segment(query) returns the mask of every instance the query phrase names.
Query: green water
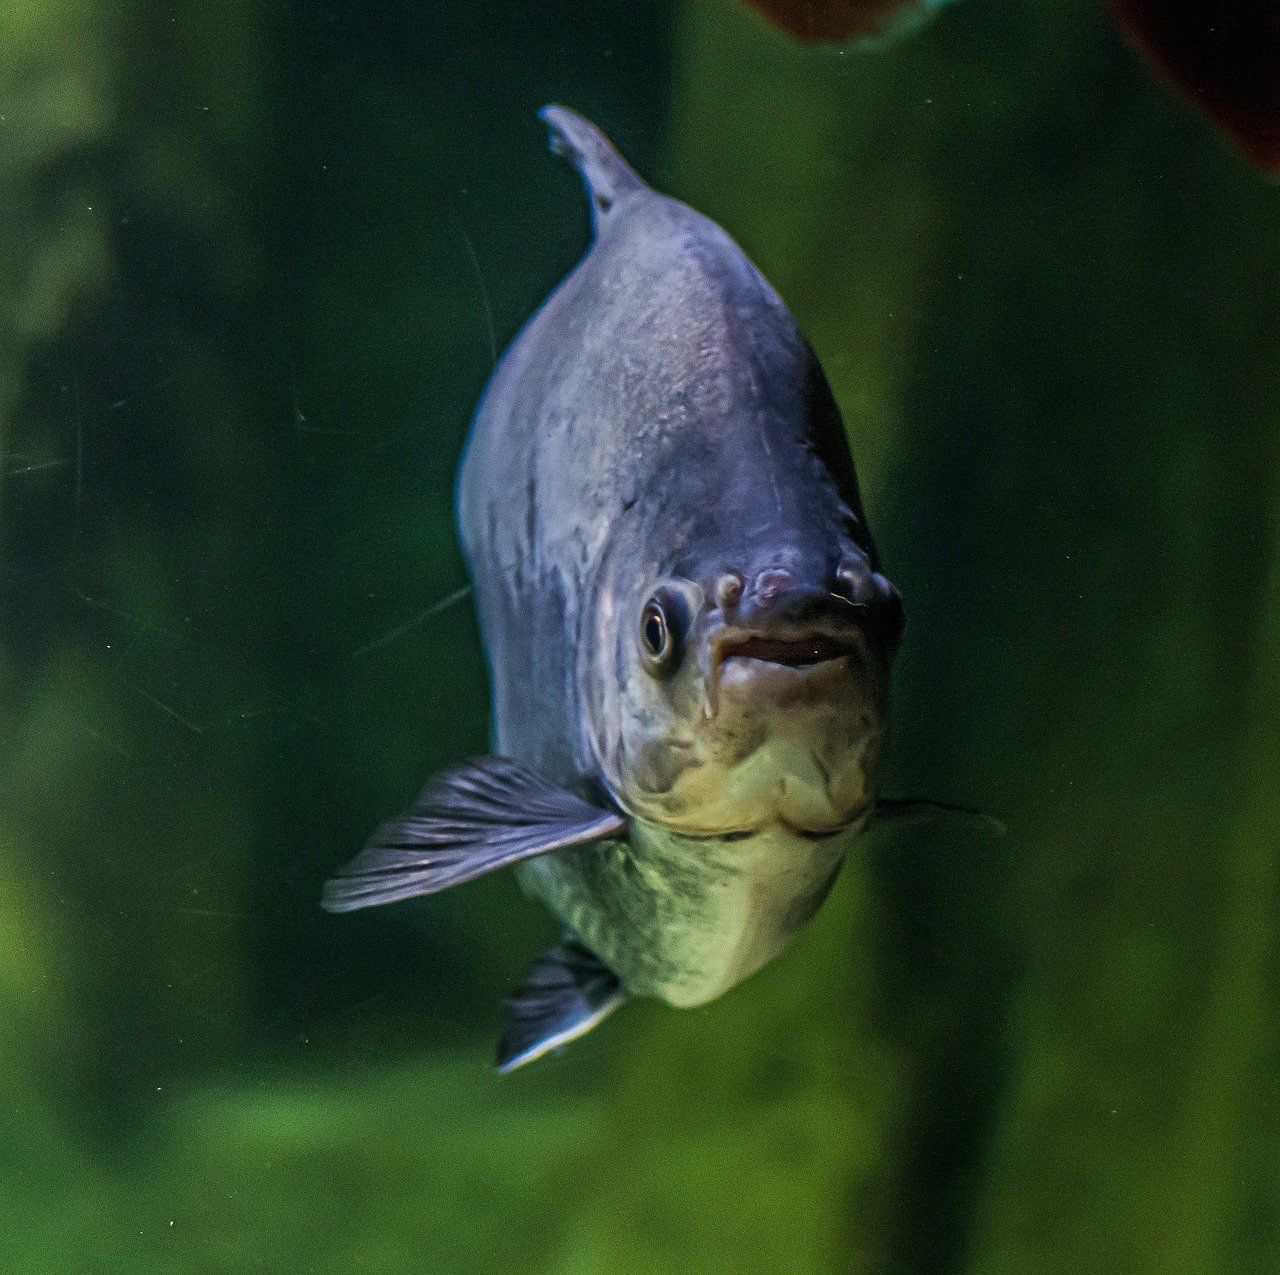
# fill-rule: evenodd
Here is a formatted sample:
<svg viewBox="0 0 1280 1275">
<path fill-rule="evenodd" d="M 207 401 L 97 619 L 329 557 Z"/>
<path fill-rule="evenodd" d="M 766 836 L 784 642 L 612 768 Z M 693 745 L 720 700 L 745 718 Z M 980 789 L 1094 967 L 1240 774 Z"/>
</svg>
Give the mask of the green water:
<svg viewBox="0 0 1280 1275">
<path fill-rule="evenodd" d="M 492 6 L 0 0 L 0 1270 L 19 1272 L 555 1273 L 872 1272 L 900 1275 L 1259 1275 L 1280 1270 L 1280 780 L 1280 195 L 1147 74 L 1093 2 L 963 0 L 914 38 L 875 54 L 798 50 L 731 1 Z M 452 470 L 492 358 L 583 248 L 588 220 L 576 179 L 546 152 L 534 108 L 557 99 L 594 116 L 649 178 L 724 223 L 779 288 L 814 341 L 844 411 L 882 553 L 908 605 L 889 790 L 982 806 L 1008 823 L 1006 838 L 950 826 L 871 839 L 802 939 L 750 982 L 696 1012 L 635 1003 L 563 1056 L 502 1079 L 488 1068 L 503 995 L 555 932 L 506 875 L 387 910 L 336 918 L 317 910 L 320 883 L 437 768 L 486 748 L 484 662 L 468 600 L 436 610 L 466 579 L 452 529 Z"/>
</svg>

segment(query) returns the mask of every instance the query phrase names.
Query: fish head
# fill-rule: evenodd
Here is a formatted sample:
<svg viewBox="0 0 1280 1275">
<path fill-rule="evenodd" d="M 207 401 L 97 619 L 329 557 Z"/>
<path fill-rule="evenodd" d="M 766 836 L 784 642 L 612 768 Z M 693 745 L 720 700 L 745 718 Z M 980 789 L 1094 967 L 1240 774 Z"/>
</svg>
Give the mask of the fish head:
<svg viewBox="0 0 1280 1275">
<path fill-rule="evenodd" d="M 830 836 L 862 822 L 871 813 L 889 709 L 890 666 L 904 627 L 899 591 L 875 567 L 871 547 L 847 540 L 820 551 L 796 546 L 734 557 L 714 553 L 652 566 L 613 591 L 609 612 L 615 641 L 605 702 L 606 729 L 596 732 L 597 762 L 617 802 L 634 818 L 692 836 L 739 836 L 779 825 L 812 837 Z"/>
</svg>

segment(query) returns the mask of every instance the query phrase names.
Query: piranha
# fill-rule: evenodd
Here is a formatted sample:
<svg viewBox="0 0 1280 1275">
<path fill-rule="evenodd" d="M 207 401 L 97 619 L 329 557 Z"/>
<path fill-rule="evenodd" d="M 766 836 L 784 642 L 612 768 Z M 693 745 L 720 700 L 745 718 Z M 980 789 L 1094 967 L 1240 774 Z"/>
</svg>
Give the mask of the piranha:
<svg viewBox="0 0 1280 1275">
<path fill-rule="evenodd" d="M 689 1008 L 715 999 L 774 957 L 819 908 L 851 846 L 875 816 L 908 813 L 913 803 L 876 800 L 889 710 L 891 664 L 905 624 L 899 592 L 880 570 L 841 418 L 824 374 L 786 305 L 728 235 L 700 213 L 649 188 L 594 125 L 569 109 L 544 108 L 552 148 L 578 168 L 590 203 L 594 240 L 583 258 L 522 329 L 496 367 L 473 421 L 458 480 L 458 517 L 492 680 L 494 753 L 434 776 L 408 816 L 382 824 L 365 850 L 325 885 L 324 906 L 338 913 L 435 892 L 508 865 L 565 927 L 565 941 L 542 956 L 510 1001 L 497 1064 L 505 1072 L 581 1036 L 634 995 Z"/>
</svg>

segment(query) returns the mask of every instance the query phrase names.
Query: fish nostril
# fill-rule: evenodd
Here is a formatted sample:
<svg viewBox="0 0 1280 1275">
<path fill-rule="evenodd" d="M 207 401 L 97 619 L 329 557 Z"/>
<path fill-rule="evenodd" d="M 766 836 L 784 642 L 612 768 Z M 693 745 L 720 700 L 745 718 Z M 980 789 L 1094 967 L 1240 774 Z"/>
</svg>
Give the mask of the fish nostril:
<svg viewBox="0 0 1280 1275">
<path fill-rule="evenodd" d="M 855 605 L 870 605 L 873 596 L 872 573 L 865 562 L 844 562 L 838 568 L 836 574 L 836 593 Z"/>
<path fill-rule="evenodd" d="M 787 571 L 780 569 L 773 569 L 762 572 L 757 576 L 754 587 L 755 595 L 762 604 L 769 604 L 794 583 L 792 575 Z"/>
<path fill-rule="evenodd" d="M 885 576 L 873 570 L 864 562 L 845 562 L 838 568 L 836 592 L 857 607 L 865 609 L 870 624 L 885 634 L 891 644 L 897 645 L 905 626 L 905 614 L 900 594 L 897 589 Z"/>
<path fill-rule="evenodd" d="M 723 610 L 735 608 L 741 599 L 744 586 L 742 577 L 736 573 L 731 572 L 723 575 L 718 580 L 716 588 L 716 596 L 719 607 Z"/>
<path fill-rule="evenodd" d="M 857 595 L 860 574 L 849 564 L 842 564 L 837 572 L 837 580 L 840 591 L 851 600 Z"/>
<path fill-rule="evenodd" d="M 877 607 L 882 597 L 881 585 L 892 587 L 885 578 L 871 567 L 866 558 L 856 558 L 842 563 L 836 569 L 836 592 L 859 607 Z"/>
</svg>

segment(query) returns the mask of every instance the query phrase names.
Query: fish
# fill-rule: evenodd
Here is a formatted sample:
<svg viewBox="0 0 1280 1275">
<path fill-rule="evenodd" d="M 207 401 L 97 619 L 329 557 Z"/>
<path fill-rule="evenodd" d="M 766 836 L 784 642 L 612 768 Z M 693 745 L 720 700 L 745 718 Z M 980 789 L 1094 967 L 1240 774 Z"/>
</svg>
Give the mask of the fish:
<svg viewBox="0 0 1280 1275">
<path fill-rule="evenodd" d="M 518 333 L 494 370 L 473 419 L 457 478 L 458 524 L 488 662 L 493 702 L 492 752 L 432 777 L 408 815 L 381 824 L 364 850 L 324 885 L 323 906 L 336 913 L 434 893 L 507 866 L 563 926 L 564 940 L 540 957 L 509 1001 L 496 1064 L 505 1073 L 581 1037 L 633 997 L 652 997 L 682 1009 L 712 1002 L 776 956 L 819 909 L 846 858 L 873 819 L 911 816 L 929 803 L 878 798 L 890 708 L 891 669 L 906 623 L 900 592 L 881 570 L 840 412 L 814 352 L 784 302 L 728 234 L 705 216 L 648 186 L 592 122 L 562 105 L 542 109 L 552 149 L 578 169 L 590 208 L 593 238 L 584 256 Z"/>
<path fill-rule="evenodd" d="M 746 4 L 768 19 L 775 26 L 801 44 L 845 44 L 855 41 L 861 46 L 878 47 L 912 35 L 929 21 L 936 11 L 952 0 L 798 0 L 743 0 Z"/>
<path fill-rule="evenodd" d="M 1188 0 L 1109 0 L 1112 11 L 1137 51 L 1169 86 L 1234 141 L 1251 161 L 1271 174 L 1280 174 L 1280 6 L 1273 0 L 1217 0 L 1210 4 Z"/>
</svg>

